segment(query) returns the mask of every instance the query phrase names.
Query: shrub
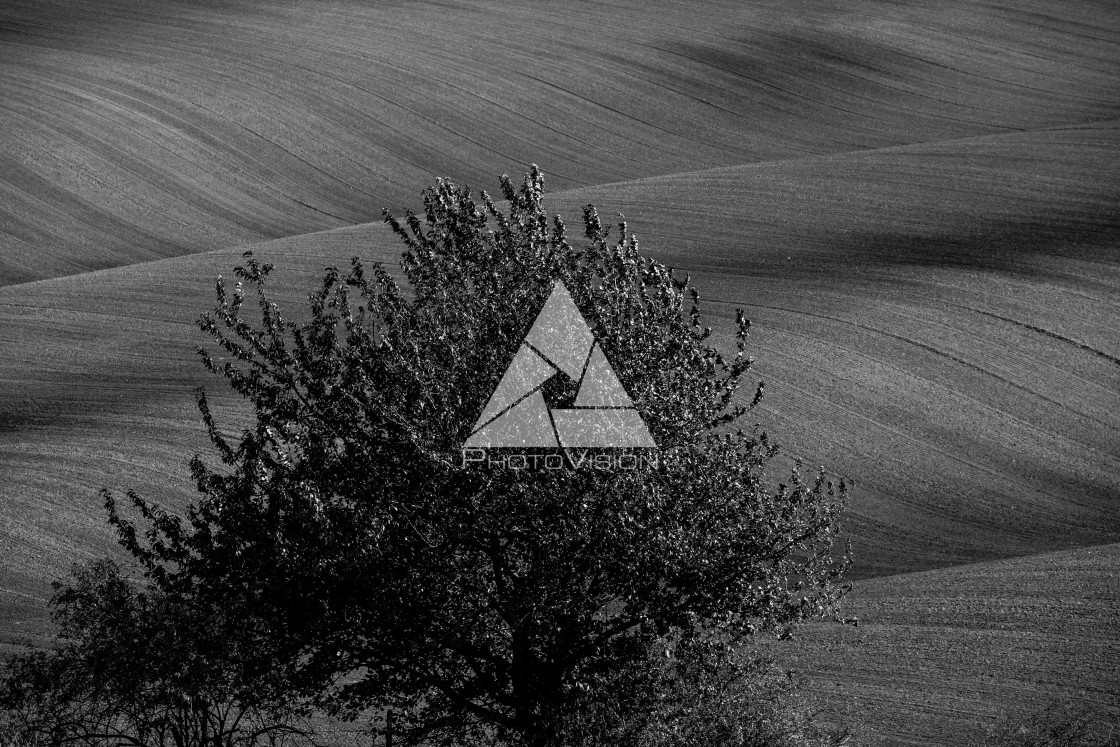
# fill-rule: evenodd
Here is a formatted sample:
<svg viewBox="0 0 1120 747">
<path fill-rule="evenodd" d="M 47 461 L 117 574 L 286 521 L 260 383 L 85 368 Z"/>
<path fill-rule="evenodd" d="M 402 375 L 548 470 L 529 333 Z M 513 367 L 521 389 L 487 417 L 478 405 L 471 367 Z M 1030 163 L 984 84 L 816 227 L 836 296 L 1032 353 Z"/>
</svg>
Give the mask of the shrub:
<svg viewBox="0 0 1120 747">
<path fill-rule="evenodd" d="M 75 566 L 71 584 L 56 583 L 50 607 L 62 639 L 58 649 L 24 654 L 9 661 L 0 685 L 0 722 L 14 747 L 73 745 L 77 747 L 252 747 L 266 744 L 273 747 L 302 742 L 307 732 L 300 726 L 308 708 L 292 698 L 287 669 L 273 640 L 266 640 L 250 627 L 235 595 L 227 594 L 215 607 L 150 588 L 137 588 L 110 560 Z"/>
<path fill-rule="evenodd" d="M 790 673 L 780 671 L 768 658 L 752 656 L 728 642 L 693 629 L 657 640 L 649 649 L 645 667 L 633 667 L 588 699 L 566 719 L 563 731 L 566 745 L 637 747 L 838 747 L 849 743 L 850 731 L 828 728 L 818 723 Z"/>
</svg>

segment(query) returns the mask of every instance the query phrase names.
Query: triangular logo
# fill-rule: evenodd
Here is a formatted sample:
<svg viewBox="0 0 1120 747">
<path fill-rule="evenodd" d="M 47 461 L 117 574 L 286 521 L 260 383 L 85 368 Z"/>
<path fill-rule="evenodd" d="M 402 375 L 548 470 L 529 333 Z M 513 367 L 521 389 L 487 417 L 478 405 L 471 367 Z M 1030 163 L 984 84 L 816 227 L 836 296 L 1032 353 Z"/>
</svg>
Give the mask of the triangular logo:
<svg viewBox="0 0 1120 747">
<path fill-rule="evenodd" d="M 656 446 L 647 428 L 621 384 L 564 284 L 557 279 L 550 295 L 506 372 L 489 400 L 464 447 L 511 448 L 563 447 L 568 448 L 651 448 Z M 561 372 L 580 383 L 573 408 L 548 409 L 541 388 L 545 382 Z"/>
<path fill-rule="evenodd" d="M 633 407 L 632 402 L 619 381 L 597 342 L 593 348 L 574 403 L 576 407 Z"/>
<path fill-rule="evenodd" d="M 537 389 L 528 396 L 522 399 L 503 415 L 492 420 L 473 434 L 465 446 L 479 446 L 514 445 L 525 448 L 546 447 L 557 447 L 558 445 L 548 410 L 541 391 Z"/>
</svg>

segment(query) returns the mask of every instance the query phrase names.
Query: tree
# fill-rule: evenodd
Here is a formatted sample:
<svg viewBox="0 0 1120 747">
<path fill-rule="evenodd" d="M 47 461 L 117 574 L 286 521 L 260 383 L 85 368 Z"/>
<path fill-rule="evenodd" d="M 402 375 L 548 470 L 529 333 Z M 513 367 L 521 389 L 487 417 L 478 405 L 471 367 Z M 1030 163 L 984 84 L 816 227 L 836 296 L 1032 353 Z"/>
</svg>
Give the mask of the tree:
<svg viewBox="0 0 1120 747">
<path fill-rule="evenodd" d="M 309 707 L 294 700 L 285 678 L 289 672 L 274 643 L 244 625 L 247 619 L 234 595 L 226 595 L 219 605 L 207 605 L 150 588 L 141 588 L 123 576 L 115 563 L 106 559 L 74 567 L 71 584 L 56 583 L 51 613 L 63 642 L 57 650 L 33 652 L 13 658 L 0 682 L 0 726 L 29 745 L 74 745 L 81 747 L 246 747 L 290 744 L 307 735 L 299 723 Z"/>
<path fill-rule="evenodd" d="M 798 620 L 829 613 L 837 603 L 846 558 L 830 554 L 846 490 L 819 476 L 766 488 L 763 471 L 778 449 L 763 432 L 740 425 L 762 396 L 762 385 L 740 402 L 740 383 L 752 365 L 745 348 L 750 322 L 737 312 L 734 359 L 726 360 L 712 345 L 696 289 L 671 269 L 643 258 L 623 223 L 615 243 L 591 205 L 584 210 L 586 249 L 573 249 L 559 216 L 550 221 L 543 207 L 543 178 L 535 166 L 519 188 L 503 176 L 504 211 L 483 191 L 480 205 L 468 190 L 442 180 L 424 193 L 425 215 L 386 220 L 405 245 L 403 290 L 384 267 L 353 262 L 348 274 L 329 269 L 303 323 L 288 322 L 266 291 L 272 267 L 247 253 L 233 290 L 219 277 L 216 309 L 200 323 L 217 345 L 200 351 L 206 365 L 253 405 L 255 419 L 235 442 L 223 435 L 202 392 L 198 403 L 221 463 L 211 467 L 196 457 L 192 470 L 202 496 L 183 524 L 130 492 L 132 502 L 155 521 L 146 543 L 109 498 L 111 520 L 152 578 L 169 591 L 219 598 L 225 588 L 251 593 L 278 635 L 303 642 L 298 679 L 305 693 L 328 691 L 331 710 L 350 717 L 370 707 L 394 712 L 398 742 L 563 744 L 566 725 L 626 676 L 640 678 L 650 644 L 676 630 L 718 629 L 738 642 L 758 632 L 785 632 Z M 569 291 L 658 446 L 644 469 L 515 469 L 512 463 L 465 464 L 460 449 L 558 279 Z M 544 386 L 553 407 L 572 401 L 574 386 L 560 375 Z"/>
</svg>

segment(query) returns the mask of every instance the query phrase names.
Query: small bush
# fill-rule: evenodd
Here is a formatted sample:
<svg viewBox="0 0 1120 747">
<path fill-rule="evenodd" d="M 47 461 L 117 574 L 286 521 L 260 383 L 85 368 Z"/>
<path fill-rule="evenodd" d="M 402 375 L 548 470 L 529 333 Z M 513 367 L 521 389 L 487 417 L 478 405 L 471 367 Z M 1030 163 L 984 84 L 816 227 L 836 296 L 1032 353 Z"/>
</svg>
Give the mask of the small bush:
<svg viewBox="0 0 1120 747">
<path fill-rule="evenodd" d="M 292 747 L 311 743 L 304 725 L 311 708 L 296 696 L 280 647 L 266 644 L 244 602 L 232 592 L 216 600 L 180 597 L 131 580 L 109 559 L 74 566 L 72 581 L 54 584 L 56 592 L 51 601 L 52 617 L 60 633 L 55 649 L 33 651 L 13 657 L 0 669 L 0 747 Z"/>
<path fill-rule="evenodd" d="M 829 729 L 818 722 L 791 675 L 778 669 L 769 659 L 752 657 L 724 641 L 692 633 L 659 640 L 651 647 L 646 670 L 631 669 L 624 677 L 597 689 L 595 697 L 587 700 L 578 714 L 568 717 L 564 744 L 584 746 L 615 745 L 633 747 L 837 747 L 850 743 L 850 731 Z"/>
</svg>

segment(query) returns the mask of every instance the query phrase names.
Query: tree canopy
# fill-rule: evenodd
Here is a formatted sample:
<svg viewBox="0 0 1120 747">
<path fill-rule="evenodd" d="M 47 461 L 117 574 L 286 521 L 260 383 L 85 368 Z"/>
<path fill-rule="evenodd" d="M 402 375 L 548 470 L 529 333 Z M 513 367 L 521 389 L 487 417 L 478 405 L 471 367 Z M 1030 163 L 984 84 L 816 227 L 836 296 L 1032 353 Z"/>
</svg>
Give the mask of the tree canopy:
<svg viewBox="0 0 1120 747">
<path fill-rule="evenodd" d="M 785 634 L 794 622 L 834 611 L 847 556 L 832 556 L 846 489 L 819 475 L 768 486 L 765 471 L 778 449 L 765 432 L 744 422 L 762 396 L 762 384 L 744 390 L 749 323 L 740 310 L 732 326 L 734 354 L 725 358 L 703 322 L 700 295 L 688 277 L 643 256 L 624 222 L 614 240 L 591 205 L 583 210 L 585 244 L 574 248 L 559 217 L 547 216 L 542 174 L 534 167 L 519 186 L 502 177 L 503 205 L 444 180 L 424 192 L 424 214 L 385 219 L 404 243 L 402 287 L 384 267 L 353 260 L 348 272 L 329 269 L 303 322 L 289 321 L 267 293 L 272 267 L 247 253 L 234 287 L 218 278 L 216 308 L 200 322 L 213 344 L 199 349 L 207 366 L 253 406 L 254 422 L 235 439 L 225 436 L 202 392 L 198 402 L 218 458 L 213 465 L 197 456 L 191 466 L 201 497 L 182 520 L 130 492 L 149 529 L 141 534 L 106 493 L 111 522 L 158 590 L 195 601 L 236 597 L 292 670 L 291 687 L 346 717 L 370 709 L 394 712 L 397 742 L 556 745 L 587 742 L 572 729 L 594 711 L 608 730 L 621 727 L 650 680 L 650 647 L 675 635 L 718 634 L 733 644 L 759 633 Z M 466 462 L 460 450 L 557 280 L 563 283 L 657 445 L 635 469 L 579 467 L 528 469 Z M 560 373 L 542 389 L 551 407 L 571 401 L 573 384 Z"/>
</svg>

